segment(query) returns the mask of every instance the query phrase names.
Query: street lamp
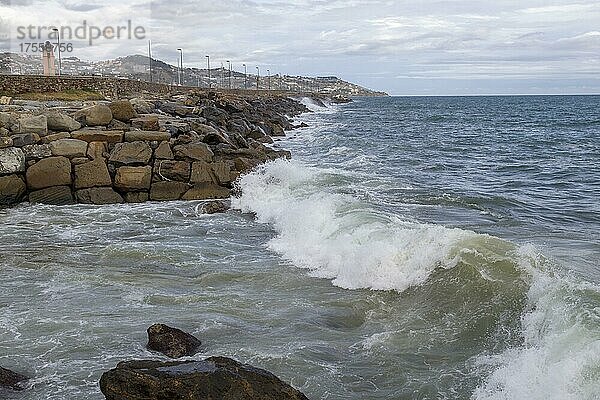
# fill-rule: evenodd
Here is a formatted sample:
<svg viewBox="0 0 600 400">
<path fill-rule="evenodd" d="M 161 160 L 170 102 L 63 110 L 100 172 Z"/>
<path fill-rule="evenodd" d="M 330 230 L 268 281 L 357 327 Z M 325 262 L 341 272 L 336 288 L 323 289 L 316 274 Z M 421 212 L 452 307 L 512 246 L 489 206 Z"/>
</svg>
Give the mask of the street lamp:
<svg viewBox="0 0 600 400">
<path fill-rule="evenodd" d="M 180 52 L 179 62 L 178 63 L 179 67 L 178 74 L 178 83 L 180 87 L 182 84 L 183 63 L 183 51 L 180 47 L 176 50 Z"/>
<path fill-rule="evenodd" d="M 152 59 L 151 44 L 151 40 L 149 40 L 148 43 L 148 54 L 149 68 L 149 72 L 150 82 L 153 82 L 152 71 Z"/>
<path fill-rule="evenodd" d="M 228 63 L 228 87 L 231 91 L 231 78 L 232 70 L 231 63 L 228 59 L 226 62 Z"/>
<path fill-rule="evenodd" d="M 257 74 L 256 89 L 259 90 L 259 84 L 260 74 L 260 70 L 258 66 L 256 66 Z"/>
<path fill-rule="evenodd" d="M 208 78 L 208 86 L 210 90 L 211 88 L 211 78 L 210 61 L 210 56 L 208 55 L 206 55 L 207 60 Z"/>
<path fill-rule="evenodd" d="M 60 38 L 60 33 L 57 27 L 52 29 L 57 35 L 58 50 L 59 62 L 59 71 L 58 75 L 61 76 L 62 68 L 61 61 L 61 57 Z"/>
<path fill-rule="evenodd" d="M 220 64 L 221 66 L 219 73 L 220 73 L 220 87 L 224 89 L 225 87 L 225 80 L 224 75 L 225 67 L 224 69 L 224 64 L 221 60 Z"/>
<path fill-rule="evenodd" d="M 268 90 L 271 90 L 271 80 L 270 71 L 271 70 L 267 69 L 268 85 Z"/>
<path fill-rule="evenodd" d="M 247 68 L 246 64 L 243 64 L 244 70 L 244 89 L 246 90 L 248 89 L 247 84 Z"/>
</svg>

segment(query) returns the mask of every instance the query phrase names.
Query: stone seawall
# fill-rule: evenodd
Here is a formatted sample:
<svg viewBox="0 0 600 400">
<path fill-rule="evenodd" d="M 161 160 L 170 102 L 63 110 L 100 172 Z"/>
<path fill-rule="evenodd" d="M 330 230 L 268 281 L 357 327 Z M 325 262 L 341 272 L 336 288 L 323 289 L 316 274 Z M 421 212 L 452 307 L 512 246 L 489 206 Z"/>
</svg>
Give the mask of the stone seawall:
<svg viewBox="0 0 600 400">
<path fill-rule="evenodd" d="M 56 76 L 52 77 L 33 75 L 0 75 L 0 92 L 5 94 L 14 95 L 33 92 L 39 93 L 60 92 L 67 90 L 83 90 L 96 92 L 108 97 L 117 98 L 129 94 L 146 92 L 165 95 L 174 91 L 179 91 L 187 88 L 174 88 L 168 85 L 127 79 L 122 79 L 106 77 L 70 77 L 64 76 L 60 77 Z"/>
<path fill-rule="evenodd" d="M 289 157 L 289 152 L 272 147 L 274 137 L 286 135 L 284 131 L 295 128 L 285 115 L 296 115 L 308 110 L 300 103 L 281 96 L 257 97 L 211 93 L 191 92 L 184 95 L 167 96 L 157 99 L 137 99 L 81 105 L 68 103 L 51 104 L 26 102 L 0 107 L 0 205 L 10 205 L 25 201 L 59 205 L 76 203 L 99 204 L 152 201 L 197 200 L 228 197 L 236 177 L 261 163 L 281 157 Z"/>
<path fill-rule="evenodd" d="M 181 87 L 122 78 L 87 76 L 78 77 L 72 76 L 51 77 L 36 75 L 0 75 L 0 93 L 4 95 L 17 95 L 27 93 L 38 93 L 61 92 L 69 90 L 79 90 L 95 92 L 109 98 L 116 99 L 142 93 L 150 93 L 160 95 L 178 94 L 185 93 L 191 90 L 196 90 L 208 92 L 207 88 Z M 277 90 L 235 89 L 226 90 L 218 89 L 222 93 L 226 93 L 230 95 L 263 97 L 282 96 L 313 96 L 315 93 L 305 92 L 294 92 Z M 343 103 L 351 100 L 345 96 L 338 95 L 330 97 L 332 101 Z"/>
</svg>

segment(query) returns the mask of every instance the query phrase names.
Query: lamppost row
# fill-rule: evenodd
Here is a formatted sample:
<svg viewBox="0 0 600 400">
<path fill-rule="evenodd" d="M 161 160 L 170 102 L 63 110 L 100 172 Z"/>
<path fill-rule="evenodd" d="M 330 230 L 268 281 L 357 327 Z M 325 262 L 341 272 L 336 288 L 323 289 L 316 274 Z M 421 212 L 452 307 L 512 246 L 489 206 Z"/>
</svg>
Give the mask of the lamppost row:
<svg viewBox="0 0 600 400">
<path fill-rule="evenodd" d="M 178 62 L 178 85 L 182 86 L 183 68 L 183 48 L 176 48 L 179 53 Z M 53 31 L 57 33 L 57 41 L 59 64 L 58 76 L 62 76 L 62 64 L 60 42 L 60 33 L 58 29 L 54 27 Z M 149 40 L 148 47 L 149 70 L 150 80 L 152 82 L 152 64 L 151 43 Z M 232 84 L 231 80 L 232 76 L 232 63 L 227 59 L 228 69 L 228 88 L 232 90 Z M 206 54 L 208 75 L 208 82 L 209 90 L 211 87 L 211 79 L 210 56 Z M 247 91 L 248 85 L 247 66 L 244 62 L 243 66 L 244 68 L 244 87 Z M 256 65 L 257 75 L 256 87 L 258 91 L 260 87 L 260 68 Z M 268 84 L 268 90 L 271 90 L 271 81 L 270 70 L 267 68 Z M 199 87 L 199 80 L 198 85 Z"/>
<path fill-rule="evenodd" d="M 179 53 L 178 62 L 178 85 L 181 86 L 183 77 L 183 48 L 176 48 Z M 208 76 L 208 86 L 210 90 L 212 87 L 212 82 L 210 62 L 210 55 L 206 55 Z M 227 60 L 228 68 L 228 88 L 232 90 L 232 64 L 230 60 Z M 248 81 L 247 66 L 244 62 L 243 66 L 244 68 L 244 88 L 248 90 Z M 260 67 L 256 66 L 257 73 L 256 84 L 256 89 L 260 90 Z M 269 69 L 267 69 L 267 85 L 268 90 L 271 90 L 271 74 Z M 149 41 L 149 55 L 150 75 L 151 81 L 152 79 L 151 45 Z M 223 85 L 223 63 L 221 63 L 221 82 Z M 60 72 L 60 46 L 59 48 L 59 76 Z M 198 77 L 198 86 L 200 86 L 199 81 Z M 60 38 L 59 40 L 59 47 L 60 45 Z"/>
</svg>

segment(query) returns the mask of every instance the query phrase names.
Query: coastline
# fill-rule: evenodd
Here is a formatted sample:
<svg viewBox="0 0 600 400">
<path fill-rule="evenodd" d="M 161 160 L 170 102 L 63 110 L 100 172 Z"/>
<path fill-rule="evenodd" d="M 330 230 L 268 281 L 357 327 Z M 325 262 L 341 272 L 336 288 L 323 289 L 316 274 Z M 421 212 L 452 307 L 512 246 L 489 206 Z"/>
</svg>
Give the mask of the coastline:
<svg viewBox="0 0 600 400">
<path fill-rule="evenodd" d="M 293 123 L 293 118 L 310 110 L 298 101 L 281 94 L 264 94 L 252 95 L 193 90 L 183 94 L 136 97 L 127 100 L 82 102 L 7 100 L 0 110 L 0 205 L 8 206 L 24 202 L 60 205 L 79 203 L 90 204 L 138 203 L 148 201 L 203 200 L 230 197 L 236 178 L 262 163 L 279 158 L 290 158 L 291 154 L 277 146 L 276 140 L 297 127 Z M 323 99 L 313 95 L 314 101 L 322 103 Z M 331 101 L 348 101 L 341 97 Z"/>
<path fill-rule="evenodd" d="M 225 199 L 236 194 L 235 182 L 242 175 L 269 161 L 291 157 L 291 153 L 276 144 L 288 131 L 308 126 L 304 123 L 294 126 L 294 118 L 304 113 L 313 112 L 301 100 L 281 95 L 244 95 L 214 92 L 191 91 L 184 95 L 180 94 L 149 99 L 147 95 L 126 100 L 82 102 L 16 100 L 0 107 L 0 127 L 3 135 L 0 150 L 0 207 L 9 207 L 24 203 L 60 206 L 73 204 L 100 205 L 188 200 L 214 200 L 203 204 L 202 213 L 209 214 L 227 211 L 228 205 L 214 199 Z M 228 386 L 231 393 L 247 399 L 264 392 L 264 399 L 307 399 L 304 395 L 269 372 L 225 357 L 211 357 L 204 360 L 170 363 L 162 361 L 124 361 L 102 375 L 101 390 L 107 399 L 124 392 L 134 395 L 143 386 L 171 393 L 185 381 L 193 380 L 206 385 Z M 28 390 L 37 377 L 25 375 L 0 367 L 0 392 Z M 147 381 L 135 371 L 139 363 L 151 364 L 158 375 Z M 310 103 L 324 107 L 326 102 L 348 102 L 345 98 L 327 98 L 311 95 Z M 174 368 L 174 372 L 161 374 L 163 368 Z M 184 390 L 180 396 L 198 395 Z M 247 371 L 243 377 L 238 376 L 239 371 Z M 183 356 L 193 356 L 196 351 Z"/>
<path fill-rule="evenodd" d="M 481 169 L 480 156 L 487 148 L 476 143 L 469 147 L 473 158 L 455 157 L 447 145 L 446 128 L 457 121 L 444 101 L 432 102 L 427 109 L 417 100 L 358 100 L 352 105 L 306 114 L 296 120 L 311 125 L 277 143 L 292 152 L 295 158 L 263 164 L 240 180 L 241 195 L 232 199 L 232 211 L 211 217 L 199 215 L 200 202 L 150 203 L 131 205 L 49 207 L 33 206 L 2 210 L 4 285 L 6 341 L 13 349 L 1 364 L 33 377 L 22 398 L 33 399 L 69 391 L 71 398 L 99 398 L 97 384 L 101 374 L 123 361 L 158 356 L 143 349 L 142 333 L 152 323 L 165 322 L 202 338 L 205 355 L 220 355 L 268 370 L 314 399 L 335 392 L 346 398 L 390 398 L 398 393 L 426 395 L 457 393 L 482 400 L 506 394 L 519 399 L 536 390 L 551 398 L 568 398 L 573 375 L 589 371 L 598 352 L 588 353 L 583 345 L 595 346 L 597 323 L 584 326 L 561 325 L 562 317 L 579 318 L 598 303 L 578 289 L 579 283 L 565 278 L 543 247 L 521 244 L 533 236 L 520 224 L 484 224 L 482 220 L 518 221 L 539 215 L 509 203 L 512 216 L 504 214 L 508 193 L 496 188 L 502 201 L 464 191 L 465 180 L 496 180 L 499 174 L 471 174 Z M 426 361 L 413 363 L 421 354 L 417 344 L 433 339 L 431 348 L 445 357 L 438 370 L 428 370 Z M 580 366 L 550 386 L 534 386 L 539 368 L 547 368 L 544 380 L 575 360 Z M 547 332 L 527 343 L 523 341 L 538 319 L 550 322 Z M 565 352 L 559 343 L 574 332 L 583 346 Z M 462 374 L 436 388 L 425 385 L 450 371 Z M 424 379 L 407 383 L 401 380 L 415 368 L 426 372 Z M 420 111 L 419 118 L 401 118 L 407 102 Z M 586 306 L 570 306 L 561 290 L 572 292 Z M 456 169 L 425 169 L 448 157 Z M 62 344 L 37 360 L 49 339 Z M 411 126 L 421 120 L 422 136 L 396 127 Z M 498 107 L 494 121 L 503 121 L 511 116 Z M 586 237 L 585 220 L 584 216 L 573 224 Z M 471 102 L 455 98 L 452 102 L 469 110 Z M 474 254 L 483 274 L 471 268 Z M 456 343 L 469 351 L 467 355 L 454 351 Z M 558 363 L 546 358 L 547 350 L 558 356 Z M 91 376 L 93 383 L 81 388 L 81 380 Z M 351 381 L 356 372 L 369 381 Z M 577 245 L 577 240 L 568 240 L 561 248 Z M 563 204 L 552 215 L 565 215 Z M 430 134 L 438 138 L 435 145 L 426 139 Z M 379 113 L 387 118 L 371 123 Z M 515 143 L 512 135 L 500 143 Z M 51 332 L 41 336 L 39 325 Z M 552 222 L 538 231 L 551 231 Z M 496 383 L 506 384 L 506 390 L 497 389 Z M 300 101 L 315 111 L 308 99 Z M 425 187 L 416 187 L 415 182 L 428 182 Z M 382 389 L 375 393 L 370 381 Z M 566 263 L 571 270 L 580 264 Z M 469 140 L 487 140 L 477 135 Z M 585 114 L 593 122 L 596 114 Z M 526 107 L 539 109 L 535 102 Z M 124 364 L 125 371 L 136 366 Z"/>
</svg>

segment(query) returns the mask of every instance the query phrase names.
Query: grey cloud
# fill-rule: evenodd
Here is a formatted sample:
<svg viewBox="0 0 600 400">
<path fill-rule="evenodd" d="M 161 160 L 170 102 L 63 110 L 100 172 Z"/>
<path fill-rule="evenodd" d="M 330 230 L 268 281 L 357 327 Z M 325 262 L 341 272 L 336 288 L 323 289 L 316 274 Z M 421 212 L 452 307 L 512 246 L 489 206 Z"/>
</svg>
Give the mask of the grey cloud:
<svg viewBox="0 0 600 400">
<path fill-rule="evenodd" d="M 97 10 L 103 8 L 103 5 L 84 2 L 76 2 L 71 1 L 67 2 L 64 2 L 63 5 L 66 10 L 86 12 Z"/>
<path fill-rule="evenodd" d="M 143 20 L 153 44 L 154 56 L 175 63 L 177 47 L 184 47 L 186 64 L 190 66 L 205 66 L 205 54 L 210 54 L 217 66 L 221 60 L 231 59 L 235 64 L 261 65 L 290 74 L 336 74 L 376 88 L 401 93 L 403 89 L 414 91 L 416 86 L 405 77 L 444 80 L 444 87 L 455 81 L 455 90 L 459 90 L 464 79 L 531 79 L 536 81 L 535 85 L 571 76 L 594 83 L 599 72 L 597 50 L 600 46 L 600 5 L 590 0 L 516 0 L 497 2 L 483 2 L 479 0 L 425 0 L 419 1 L 371 0 L 135 0 L 128 2 L 113 0 L 90 4 L 83 1 L 63 1 L 63 10 L 53 10 L 51 5 L 63 0 L 23 2 L 25 8 L 43 7 L 45 13 L 56 19 L 66 10 L 72 20 L 96 17 L 101 21 Z M 144 53 L 147 43 L 119 41 L 114 43 L 103 42 L 93 49 L 81 49 L 82 57 L 117 57 L 132 53 Z M 115 11 L 108 15 L 100 5 Z M 573 87 L 578 85 L 554 85 L 551 87 Z M 28 14 L 19 6 L 19 15 Z"/>
</svg>

